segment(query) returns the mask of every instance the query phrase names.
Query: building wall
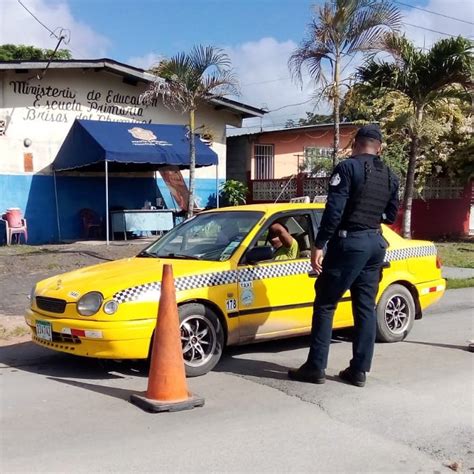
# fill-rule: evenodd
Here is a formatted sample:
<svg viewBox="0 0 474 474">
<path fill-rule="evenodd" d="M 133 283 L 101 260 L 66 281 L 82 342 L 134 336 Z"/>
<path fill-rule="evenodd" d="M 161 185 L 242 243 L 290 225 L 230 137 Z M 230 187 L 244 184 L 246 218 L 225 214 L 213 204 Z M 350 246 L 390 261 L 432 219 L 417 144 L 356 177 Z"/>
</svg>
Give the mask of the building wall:
<svg viewBox="0 0 474 474">
<path fill-rule="evenodd" d="M 274 179 L 277 179 L 298 173 L 298 163 L 303 161 L 303 156 L 305 147 L 310 147 L 331 148 L 333 145 L 333 130 L 332 126 L 326 127 L 310 131 L 301 130 L 297 131 L 282 131 L 265 133 L 261 135 L 256 135 L 253 144 L 270 144 L 274 145 Z M 340 133 L 340 148 L 344 149 L 350 146 L 351 141 L 357 127 L 351 125 L 346 127 L 342 123 Z M 251 177 L 255 180 L 255 167 L 254 163 L 253 146 L 251 152 Z"/>
<path fill-rule="evenodd" d="M 38 71 L 0 71 L 0 119 L 6 123 L 5 133 L 0 138 L 0 213 L 10 207 L 21 207 L 28 221 L 30 243 L 52 242 L 58 239 L 55 195 L 51 165 L 63 141 L 76 118 L 83 119 L 144 123 L 187 124 L 187 116 L 164 107 L 158 98 L 155 104 L 147 107 L 139 105 L 138 98 L 147 86 L 141 82 L 136 85 L 125 83 L 122 77 L 104 70 L 60 69 L 49 69 L 42 80 L 33 77 Z M 90 207 L 105 216 L 105 194 L 103 173 L 71 173 L 57 178 L 60 218 L 63 238 L 78 238 L 78 213 L 81 208 Z M 226 111 L 216 111 L 212 106 L 204 105 L 197 111 L 196 122 L 197 127 L 203 126 L 213 131 L 214 141 L 212 147 L 219 157 L 219 165 L 196 170 L 197 203 L 205 207 L 215 194 L 216 170 L 220 181 L 225 180 L 226 162 L 226 124 L 240 126 L 240 117 Z M 154 197 L 162 197 L 171 205 L 169 192 L 161 179 L 155 179 L 153 173 L 112 174 L 110 206 L 119 205 L 130 208 L 141 208 L 145 200 L 154 201 Z M 182 174 L 187 179 L 187 171 Z"/>
</svg>

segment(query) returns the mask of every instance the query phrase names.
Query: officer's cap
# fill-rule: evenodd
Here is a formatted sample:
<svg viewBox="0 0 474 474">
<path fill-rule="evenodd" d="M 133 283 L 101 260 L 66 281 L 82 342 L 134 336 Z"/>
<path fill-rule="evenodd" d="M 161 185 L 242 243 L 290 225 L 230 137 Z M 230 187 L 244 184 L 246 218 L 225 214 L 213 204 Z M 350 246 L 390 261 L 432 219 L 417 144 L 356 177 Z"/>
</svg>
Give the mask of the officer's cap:
<svg viewBox="0 0 474 474">
<path fill-rule="evenodd" d="M 355 136 L 356 140 L 358 138 L 369 138 L 377 140 L 382 143 L 382 133 L 379 126 L 375 124 L 370 124 L 362 127 L 358 130 Z"/>
</svg>

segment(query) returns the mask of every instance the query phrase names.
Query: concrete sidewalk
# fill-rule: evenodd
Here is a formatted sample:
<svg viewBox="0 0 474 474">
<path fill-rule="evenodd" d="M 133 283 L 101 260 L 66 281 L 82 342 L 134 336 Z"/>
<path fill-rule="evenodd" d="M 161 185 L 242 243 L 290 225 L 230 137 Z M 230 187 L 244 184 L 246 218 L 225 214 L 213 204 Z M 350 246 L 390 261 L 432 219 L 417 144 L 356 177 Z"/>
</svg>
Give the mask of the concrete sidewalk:
<svg viewBox="0 0 474 474">
<path fill-rule="evenodd" d="M 474 269 L 470 268 L 450 267 L 442 266 L 442 274 L 443 278 L 451 279 L 455 279 L 474 278 Z"/>
</svg>

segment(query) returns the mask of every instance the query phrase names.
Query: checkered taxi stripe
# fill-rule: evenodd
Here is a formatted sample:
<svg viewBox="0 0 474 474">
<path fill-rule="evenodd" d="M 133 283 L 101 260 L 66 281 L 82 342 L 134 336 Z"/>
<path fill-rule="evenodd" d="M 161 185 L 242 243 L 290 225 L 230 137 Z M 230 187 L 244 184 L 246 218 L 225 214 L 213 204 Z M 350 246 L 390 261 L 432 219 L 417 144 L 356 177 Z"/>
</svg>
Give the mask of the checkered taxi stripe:
<svg viewBox="0 0 474 474">
<path fill-rule="evenodd" d="M 175 279 L 175 287 L 177 291 L 181 291 L 204 287 L 209 287 L 233 283 L 237 281 L 237 270 L 226 271 L 180 277 Z M 114 298 L 117 302 L 121 303 L 129 301 L 158 300 L 161 287 L 161 282 L 152 282 L 125 289 L 114 294 Z"/>
<path fill-rule="evenodd" d="M 311 266 L 308 260 L 303 261 L 294 261 L 286 263 L 282 262 L 237 270 L 229 270 L 217 272 L 180 277 L 175 279 L 175 285 L 176 291 L 181 291 L 194 289 L 204 287 L 210 287 L 235 283 L 239 281 L 253 281 L 307 273 L 311 270 Z M 132 301 L 158 301 L 161 287 L 161 282 L 152 282 L 121 290 L 114 295 L 114 299 L 120 303 Z M 436 247 L 433 245 L 411 247 L 402 249 L 388 250 L 385 257 L 385 261 L 393 261 L 426 256 L 436 255 Z"/>
<path fill-rule="evenodd" d="M 421 246 L 398 249 L 388 250 L 385 256 L 385 261 L 394 261 L 401 260 L 409 258 L 415 258 L 436 255 L 437 253 L 436 248 L 434 244 L 431 245 Z"/>
<path fill-rule="evenodd" d="M 246 268 L 238 271 L 238 277 L 239 281 L 247 281 L 260 280 L 270 278 L 275 278 L 285 276 L 307 273 L 312 269 L 309 261 L 297 261 L 295 262 L 272 264 L 259 267 Z"/>
<path fill-rule="evenodd" d="M 161 282 L 151 282 L 122 290 L 115 294 L 114 294 L 113 298 L 119 303 L 141 300 L 145 296 L 148 298 L 155 294 L 159 295 L 161 288 Z"/>
</svg>

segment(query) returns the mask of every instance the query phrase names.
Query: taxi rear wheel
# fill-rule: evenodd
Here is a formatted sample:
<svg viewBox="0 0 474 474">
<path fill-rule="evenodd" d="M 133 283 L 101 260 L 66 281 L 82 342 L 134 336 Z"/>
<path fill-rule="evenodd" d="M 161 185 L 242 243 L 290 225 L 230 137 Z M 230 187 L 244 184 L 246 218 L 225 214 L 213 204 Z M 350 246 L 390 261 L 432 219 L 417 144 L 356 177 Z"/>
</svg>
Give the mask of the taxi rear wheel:
<svg viewBox="0 0 474 474">
<path fill-rule="evenodd" d="M 383 342 L 396 342 L 404 340 L 411 330 L 415 319 L 415 304 L 411 292 L 404 286 L 397 284 L 393 284 L 386 289 L 379 300 L 376 311 L 377 323 L 377 340 Z"/>
<path fill-rule="evenodd" d="M 220 359 L 223 351 L 224 343 L 224 333 L 221 322 L 215 312 L 203 304 L 195 303 L 190 303 L 179 306 L 179 311 L 181 335 L 181 340 L 186 373 L 187 377 L 193 377 L 203 375 L 211 371 Z"/>
</svg>

